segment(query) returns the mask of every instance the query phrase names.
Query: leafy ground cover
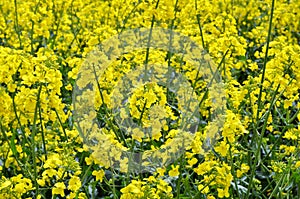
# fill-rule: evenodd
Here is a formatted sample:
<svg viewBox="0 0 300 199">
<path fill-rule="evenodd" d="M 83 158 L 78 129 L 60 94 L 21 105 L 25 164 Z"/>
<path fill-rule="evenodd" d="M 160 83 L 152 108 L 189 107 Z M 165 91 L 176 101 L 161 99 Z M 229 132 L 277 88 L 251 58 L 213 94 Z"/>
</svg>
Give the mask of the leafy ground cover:
<svg viewBox="0 0 300 199">
<path fill-rule="evenodd" d="M 198 0 L 158 0 L 153 1 L 139 0 L 124 1 L 118 0 L 100 1 L 62 0 L 53 1 L 41 0 L 15 1 L 1 0 L 0 5 L 0 151 L 0 198 L 140 198 L 300 198 L 300 115 L 299 111 L 300 71 L 300 2 L 296 0 L 246 0 L 218 0 L 214 1 Z M 80 70 L 97 45 L 134 28 L 147 28 L 150 32 L 156 28 L 164 28 L 186 36 L 200 46 L 207 56 L 203 56 L 204 61 L 215 63 L 217 76 L 200 72 L 190 62 L 174 52 L 147 48 L 119 55 L 101 72 L 95 86 L 95 96 L 91 95 L 92 102 L 86 101 L 85 107 L 91 107 L 97 111 L 87 116 L 87 120 L 97 120 L 97 126 L 87 124 L 75 125 L 79 117 L 75 117 L 74 97 L 81 86 L 88 89 L 90 84 L 79 79 L 85 73 Z M 175 72 L 183 75 L 192 89 L 192 98 L 201 102 L 193 105 L 179 99 L 181 91 L 175 92 L 159 82 L 139 83 L 130 79 L 154 70 L 146 66 L 171 66 Z M 137 152 L 150 152 L 168 148 L 175 154 L 180 148 L 185 150 L 169 162 L 170 153 L 157 153 L 155 169 L 138 172 L 130 170 L 132 160 L 118 150 Z M 223 124 L 214 130 L 214 113 L 216 109 L 216 93 L 208 89 L 211 82 L 216 82 L 224 88 L 224 98 L 226 102 L 217 119 Z M 183 112 L 192 108 L 197 110 L 197 126 L 188 126 L 190 133 L 181 128 L 186 121 Z M 129 88 L 133 88 L 124 102 L 119 100 L 120 94 L 114 90 Z M 132 124 L 153 131 L 148 133 L 122 124 L 130 117 Z M 189 145 L 178 146 L 183 140 L 189 139 L 193 135 Z M 90 141 L 85 141 L 87 132 L 94 132 Z M 163 67 L 158 67 L 154 69 L 164 74 Z M 102 133 L 96 134 L 94 128 L 100 129 Z M 146 165 L 142 156 L 142 161 L 134 162 Z M 127 83 L 120 86 L 120 80 Z M 128 79 L 121 78 L 132 74 Z M 145 38 L 152 39 L 150 34 Z"/>
</svg>

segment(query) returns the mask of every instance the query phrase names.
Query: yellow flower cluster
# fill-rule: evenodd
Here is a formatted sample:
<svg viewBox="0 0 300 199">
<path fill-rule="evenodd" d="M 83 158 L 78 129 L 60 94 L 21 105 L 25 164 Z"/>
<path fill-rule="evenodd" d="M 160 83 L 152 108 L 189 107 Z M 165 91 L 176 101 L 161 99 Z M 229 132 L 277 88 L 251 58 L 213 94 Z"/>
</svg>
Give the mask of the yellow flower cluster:
<svg viewBox="0 0 300 199">
<path fill-rule="evenodd" d="M 300 82 L 300 3 L 296 0 L 277 0 L 273 10 L 273 0 L 253 1 L 233 0 L 156 0 L 113 0 L 109 1 L 77 0 L 58 0 L 54 1 L 40 0 L 15 1 L 1 0 L 0 5 L 0 179 L 0 198 L 98 198 L 111 196 L 122 199 L 131 198 L 254 198 L 262 195 L 279 198 L 287 194 L 290 198 L 299 190 L 300 166 L 299 158 L 300 148 L 300 102 L 299 98 Z M 200 57 L 198 61 L 212 67 L 198 69 L 190 57 L 183 57 L 184 53 L 169 50 L 148 48 L 122 52 L 117 48 L 104 49 L 109 55 L 93 53 L 97 45 L 130 29 L 143 28 L 151 30 L 156 27 L 168 29 L 191 38 L 204 52 L 196 52 L 191 49 L 185 49 L 185 43 L 177 43 L 184 51 Z M 181 85 L 183 89 L 172 89 L 160 82 L 170 80 L 175 74 L 181 74 L 186 78 Z M 142 172 L 138 174 L 130 169 L 131 164 L 140 164 Z M 106 71 L 80 70 L 86 64 Z M 163 77 L 169 67 L 173 68 L 168 80 Z M 154 79 L 149 82 L 138 81 L 148 75 Z M 158 46 L 165 39 L 152 37 Z M 95 85 L 90 85 L 91 78 L 98 78 Z M 90 75 L 90 79 L 79 79 L 84 75 Z M 105 61 L 97 64 L 100 55 Z M 109 57 L 115 58 L 111 63 L 106 62 Z M 148 69 L 144 75 L 140 75 L 147 65 Z M 79 110 L 85 110 L 87 114 L 80 115 Z M 196 109 L 196 119 L 190 115 Z M 121 45 L 112 41 L 111 46 Z M 92 63 L 86 63 L 87 57 Z"/>
<path fill-rule="evenodd" d="M 172 187 L 168 185 L 169 184 L 165 181 L 161 179 L 159 180 L 152 176 L 148 177 L 150 178 L 145 179 L 145 181 L 138 181 L 134 180 L 128 185 L 122 189 L 121 190 L 122 194 L 121 199 L 128 199 L 135 198 L 133 199 L 146 198 L 173 198 L 172 191 Z"/>
</svg>

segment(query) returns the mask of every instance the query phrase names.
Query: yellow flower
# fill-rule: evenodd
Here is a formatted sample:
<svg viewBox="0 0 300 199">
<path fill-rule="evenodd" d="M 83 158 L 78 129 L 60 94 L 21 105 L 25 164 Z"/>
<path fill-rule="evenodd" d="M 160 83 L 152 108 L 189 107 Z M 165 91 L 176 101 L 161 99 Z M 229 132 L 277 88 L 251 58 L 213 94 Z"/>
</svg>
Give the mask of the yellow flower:
<svg viewBox="0 0 300 199">
<path fill-rule="evenodd" d="M 38 179 L 37 182 L 41 187 L 45 186 L 45 182 L 46 183 L 44 179 Z"/>
<path fill-rule="evenodd" d="M 24 186 L 27 186 L 23 183 L 19 183 L 15 185 L 14 190 L 19 193 L 21 193 L 21 194 L 26 192 L 26 188 L 25 190 L 26 187 Z"/>
<path fill-rule="evenodd" d="M 94 170 L 92 173 L 92 175 L 96 176 L 96 181 L 98 181 L 102 182 L 105 175 L 105 172 L 103 170 L 99 170 L 99 171 Z"/>
<path fill-rule="evenodd" d="M 47 160 L 45 163 L 44 168 L 56 168 L 58 166 L 62 165 L 62 162 L 59 156 L 59 154 L 52 154 Z"/>
<path fill-rule="evenodd" d="M 163 180 L 159 180 L 159 184 L 157 186 L 158 189 L 166 193 L 171 193 L 172 189 L 172 187 L 168 185 L 168 183 Z"/>
<path fill-rule="evenodd" d="M 149 176 L 151 177 L 147 178 L 147 181 L 151 183 L 152 182 L 157 182 L 157 179 L 153 176 Z"/>
<path fill-rule="evenodd" d="M 69 179 L 69 184 L 68 189 L 75 192 L 76 191 L 81 187 L 81 182 L 79 177 L 77 176 L 72 176 L 70 180 Z"/>
<path fill-rule="evenodd" d="M 296 168 L 300 168 L 300 161 L 297 161 L 295 165 Z"/>
<path fill-rule="evenodd" d="M 85 193 L 79 193 L 78 199 L 88 199 L 88 198 Z"/>
<path fill-rule="evenodd" d="M 219 188 L 217 189 L 218 195 L 219 198 L 229 197 L 229 194 L 228 189 L 222 189 Z"/>
<path fill-rule="evenodd" d="M 296 149 L 296 146 L 290 146 L 284 145 L 280 145 L 279 149 L 281 150 L 285 150 L 284 151 L 283 153 L 288 156 L 292 153 L 294 153 Z"/>
<path fill-rule="evenodd" d="M 163 176 L 166 171 L 166 169 L 164 168 L 157 168 L 156 172 L 160 175 L 158 176 Z"/>
<path fill-rule="evenodd" d="M 43 178 L 44 177 L 50 176 L 49 177 L 51 178 L 55 175 L 57 175 L 58 171 L 54 169 L 48 169 L 46 170 L 42 173 Z"/>
<path fill-rule="evenodd" d="M 52 194 L 55 195 L 61 195 L 59 196 L 64 197 L 65 195 L 64 191 L 66 188 L 65 184 L 62 182 L 57 182 L 52 189 Z"/>
<path fill-rule="evenodd" d="M 136 194 L 141 193 L 141 190 L 139 188 L 132 184 L 129 184 L 128 186 L 122 189 L 121 190 L 122 193 L 132 193 Z"/>
<path fill-rule="evenodd" d="M 138 128 L 134 128 L 132 131 L 132 138 L 140 142 L 142 142 L 142 138 L 144 138 L 144 133 Z"/>
<path fill-rule="evenodd" d="M 12 183 L 8 180 L 7 180 L 3 183 L 1 183 L 0 190 L 1 192 L 1 190 L 6 188 L 10 186 Z"/>
<path fill-rule="evenodd" d="M 65 86 L 66 90 L 72 91 L 73 88 L 71 84 L 67 84 L 69 85 Z"/>
<path fill-rule="evenodd" d="M 227 142 L 225 141 L 223 141 L 219 144 L 220 145 L 215 147 L 215 151 L 219 153 L 221 156 L 225 157 L 229 148 L 229 145 L 225 143 Z"/>
<path fill-rule="evenodd" d="M 143 197 L 144 195 L 144 193 L 142 189 L 142 185 L 146 183 L 144 182 L 133 180 L 132 180 L 132 182 L 128 185 L 120 190 L 122 194 L 121 199 L 125 199 L 138 198 L 136 199 Z"/>
<path fill-rule="evenodd" d="M 201 184 L 199 185 L 198 186 L 198 190 L 202 192 L 200 193 L 207 194 L 209 191 L 209 187 L 207 186 L 203 186 L 205 185 Z"/>
<path fill-rule="evenodd" d="M 289 140 L 297 140 L 297 137 L 296 132 L 292 130 L 288 130 L 287 133 L 286 131 L 283 137 L 284 138 L 288 139 Z"/>
<path fill-rule="evenodd" d="M 215 197 L 211 195 L 209 195 L 208 194 L 207 199 L 215 199 Z"/>
<path fill-rule="evenodd" d="M 85 161 L 87 165 L 91 165 L 93 163 L 93 159 L 90 155 L 90 157 L 85 157 Z"/>
<path fill-rule="evenodd" d="M 146 108 L 150 108 L 151 104 L 152 105 L 155 101 L 156 103 L 157 97 L 151 88 L 145 95 L 144 94 L 146 101 L 147 99 L 147 103 Z"/>
<path fill-rule="evenodd" d="M 199 161 L 195 158 L 193 158 L 187 161 L 190 167 L 191 167 L 197 163 Z"/>
<path fill-rule="evenodd" d="M 173 164 L 171 167 L 173 168 L 168 172 L 169 174 L 169 176 L 174 177 L 178 176 L 179 174 L 179 165 L 176 165 L 175 168 Z"/>
<path fill-rule="evenodd" d="M 200 164 L 199 163 L 198 167 L 193 170 L 199 175 L 202 175 L 211 170 L 213 165 L 212 165 L 208 162 L 204 162 Z"/>
<path fill-rule="evenodd" d="M 237 177 L 240 178 L 244 173 L 249 172 L 247 171 L 251 168 L 249 166 L 243 163 L 241 166 L 241 169 L 238 169 L 237 172 Z"/>
</svg>

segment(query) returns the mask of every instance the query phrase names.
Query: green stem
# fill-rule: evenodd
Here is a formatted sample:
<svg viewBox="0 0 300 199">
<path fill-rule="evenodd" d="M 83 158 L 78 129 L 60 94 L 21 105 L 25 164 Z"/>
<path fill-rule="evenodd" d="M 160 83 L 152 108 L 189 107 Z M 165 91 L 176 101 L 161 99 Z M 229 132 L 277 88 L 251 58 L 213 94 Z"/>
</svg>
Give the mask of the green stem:
<svg viewBox="0 0 300 199">
<path fill-rule="evenodd" d="M 26 143 L 31 144 L 29 140 L 28 141 L 27 137 L 25 133 L 25 130 L 22 124 L 21 125 L 21 121 L 20 118 L 17 113 L 17 109 L 15 101 L 15 94 L 16 93 L 12 94 L 12 98 L 13 106 L 14 113 L 16 117 L 17 121 L 23 135 L 24 139 Z"/>
<path fill-rule="evenodd" d="M 35 136 L 37 133 L 37 126 L 38 108 L 40 105 L 40 96 L 42 88 L 42 83 L 39 87 L 37 95 L 37 100 L 34 113 L 33 126 L 31 137 L 32 143 L 32 157 L 34 172 L 34 183 L 36 190 L 36 195 L 40 194 L 39 193 L 39 186 L 37 182 L 37 172 L 36 153 L 36 149 Z"/>
<path fill-rule="evenodd" d="M 110 163 L 110 169 L 112 174 L 111 178 L 112 176 L 112 186 L 113 198 L 116 199 L 118 198 L 116 190 L 115 181 L 115 177 L 113 168 L 113 164 L 111 160 L 111 158 L 109 159 Z M 108 153 L 108 157 L 110 157 L 109 151 Z"/>
<path fill-rule="evenodd" d="M 257 110 L 256 118 L 258 119 L 261 105 L 262 92 L 263 88 L 263 83 L 265 79 L 266 64 L 267 64 L 268 57 L 269 45 L 271 37 L 272 24 L 274 8 L 275 4 L 275 0 L 272 0 L 271 14 L 269 22 L 269 27 L 267 39 L 266 50 L 263 64 L 263 68 L 261 81 L 259 87 L 258 105 Z"/>
<path fill-rule="evenodd" d="M 88 175 L 93 164 L 94 163 L 90 164 L 88 168 L 86 169 L 84 174 L 81 178 L 82 185 L 80 186 L 83 187 L 84 187 L 85 183 L 86 185 L 86 181 L 87 175 Z"/>
<path fill-rule="evenodd" d="M 133 14 L 142 1 L 138 1 L 138 2 L 129 13 L 125 18 L 123 21 L 123 26 L 122 24 L 121 31 L 120 32 L 124 31 L 125 27 L 126 24 L 131 15 Z M 121 18 L 123 18 L 124 14 L 123 14 Z"/>
<path fill-rule="evenodd" d="M 30 41 L 31 51 L 31 55 L 35 54 L 34 53 L 34 37 L 33 39 L 34 31 L 34 26 L 35 24 L 33 20 L 31 18 L 30 22 L 31 20 L 31 26 L 30 37 L 31 43 Z M 40 0 L 36 5 L 36 6 L 34 10 L 34 11 L 35 16 L 38 9 L 38 7 L 40 3 Z"/>
<path fill-rule="evenodd" d="M 14 26 L 16 33 L 17 33 L 20 47 L 20 49 L 22 49 L 22 45 L 21 36 L 20 28 L 18 22 L 18 13 L 17 0 L 14 0 L 15 14 L 15 28 Z"/>
<path fill-rule="evenodd" d="M 231 172 L 233 176 L 234 180 L 234 185 L 235 185 L 238 198 L 241 198 L 238 188 L 237 179 L 236 173 L 234 171 L 234 167 L 233 158 L 234 156 L 232 154 L 231 149 L 232 151 L 232 146 L 227 137 L 226 140 L 230 147 L 229 150 L 230 161 L 231 167 Z"/>
<path fill-rule="evenodd" d="M 93 64 L 93 71 L 95 78 L 97 86 L 97 88 L 99 91 L 103 106 L 104 106 L 104 110 L 106 115 L 110 115 L 109 111 L 107 109 L 108 106 L 106 104 L 104 100 L 104 97 L 102 91 L 104 89 L 102 89 L 100 84 L 99 81 L 96 70 L 95 66 Z M 128 147 L 128 143 L 127 145 L 126 140 L 124 136 L 121 131 L 120 135 L 116 132 L 118 132 L 114 125 L 112 120 L 110 116 L 109 119 L 108 118 L 107 123 L 112 129 L 115 134 L 118 141 L 119 142 L 123 141 L 123 143 L 124 143 L 126 147 Z"/>
<path fill-rule="evenodd" d="M 66 141 L 68 141 L 68 138 L 66 133 L 65 128 L 63 125 L 63 123 L 56 109 L 57 108 L 53 108 L 54 111 L 58 119 L 60 125 L 64 134 Z M 48 96 L 50 93 L 48 89 L 47 90 L 47 86 L 46 89 Z"/>
<path fill-rule="evenodd" d="M 145 72 L 144 81 L 147 81 L 148 64 L 149 60 L 150 44 L 150 42 L 152 37 L 152 33 L 154 25 L 155 20 L 155 16 L 153 15 L 152 17 L 150 30 L 147 43 L 146 56 L 144 63 L 145 67 Z M 159 4 L 159 0 L 158 0 L 156 4 L 155 9 L 157 9 Z"/>
<path fill-rule="evenodd" d="M 180 159 L 179 172 L 179 178 L 177 180 L 177 184 L 176 186 L 177 190 L 177 194 L 176 192 L 177 196 L 177 199 L 180 199 L 180 188 L 182 187 L 180 187 L 182 179 L 182 175 L 183 171 L 182 173 L 183 162 L 184 156 L 182 155 Z M 182 146 L 183 148 L 185 147 L 183 146 Z"/>
<path fill-rule="evenodd" d="M 259 165 L 258 166 L 260 154 L 260 149 L 262 145 L 262 141 L 264 137 L 265 131 L 266 133 L 267 122 L 271 112 L 272 108 L 274 105 L 276 101 L 275 98 L 280 86 L 280 84 L 279 83 L 272 97 L 269 109 L 268 110 L 265 117 L 263 127 L 260 134 L 256 150 L 254 156 L 254 164 L 251 165 L 252 169 L 252 170 L 249 181 L 249 185 L 247 191 L 247 198 L 249 198 L 249 194 L 252 187 L 256 169 Z"/>
<path fill-rule="evenodd" d="M 216 70 L 211 73 L 213 73 L 213 77 L 212 78 L 208 84 L 207 87 L 210 87 L 211 86 L 213 81 L 216 77 L 221 66 L 225 59 L 225 57 L 229 51 L 229 49 L 227 49 L 227 50 L 223 56 Z M 200 107 L 204 101 L 208 94 L 209 89 L 206 89 L 206 90 L 203 96 L 200 101 L 198 106 Z M 195 87 L 196 81 L 193 86 L 194 89 Z"/>
<path fill-rule="evenodd" d="M 289 120 L 287 124 L 285 121 L 285 125 L 281 132 L 280 136 L 277 139 L 273 144 L 272 148 L 271 149 L 266 155 L 262 161 L 264 162 L 264 161 L 273 151 L 277 145 L 278 142 L 281 141 L 283 135 L 289 127 L 290 123 L 291 124 Z M 281 91 L 281 92 L 275 100 L 273 104 L 275 104 L 279 98 L 280 97 L 281 97 L 286 90 L 286 89 L 292 82 L 293 79 L 291 79 L 285 88 L 285 89 Z"/>
<path fill-rule="evenodd" d="M 60 117 L 56 109 L 54 107 L 54 110 L 58 119 L 58 120 L 60 124 L 66 140 L 68 143 L 68 139 L 65 129 L 65 127 L 64 127 Z"/>
<path fill-rule="evenodd" d="M 45 140 L 44 131 L 42 119 L 41 111 L 41 107 L 39 105 L 39 116 L 41 127 L 42 140 L 43 144 L 43 148 L 45 156 L 46 161 L 47 159 L 47 152 Z"/>
<path fill-rule="evenodd" d="M 257 119 L 256 123 L 256 130 L 259 122 L 259 116 L 261 104 L 262 93 L 263 87 L 263 83 L 265 79 L 266 63 L 267 65 L 268 55 L 269 45 L 271 36 L 272 24 L 274 9 L 275 4 L 275 0 L 272 0 L 271 13 L 269 23 L 269 28 L 268 32 L 266 49 L 264 61 L 263 65 L 263 69 L 261 81 L 259 87 L 258 105 L 257 109 L 256 118 Z M 262 135 L 258 135 L 257 129 L 255 133 L 254 138 L 259 136 L 259 141 L 257 147 L 254 158 L 254 164 L 251 164 L 252 170 L 251 175 L 249 180 L 249 184 L 246 197 L 249 198 L 250 192 L 252 188 L 253 182 L 258 161 L 258 157 L 262 143 L 262 139 L 263 139 L 266 128 L 267 120 L 269 116 L 272 104 L 271 104 L 267 114 L 267 116 L 265 120 L 261 134 Z M 273 96 L 272 103 L 274 102 L 276 94 L 279 88 L 279 84 Z"/>
<path fill-rule="evenodd" d="M 55 32 L 53 38 L 52 42 L 50 46 L 51 49 L 54 49 L 56 41 L 56 40 L 58 33 L 59 27 L 61 23 L 61 19 L 62 18 L 58 17 L 57 13 L 59 12 L 56 12 L 55 7 L 56 9 L 55 4 L 55 0 L 52 0 L 53 5 L 52 9 L 54 18 L 55 18 L 55 22 L 56 28 L 54 31 Z M 63 9 L 60 9 L 60 16 L 64 15 L 63 14 Z"/>
<path fill-rule="evenodd" d="M 21 170 L 25 175 L 25 171 L 23 167 L 24 166 L 20 160 L 19 160 L 16 147 L 14 142 L 17 132 L 14 131 L 12 127 L 11 129 L 11 133 L 12 131 L 13 135 L 10 139 L 8 138 L 4 128 L 2 124 L 2 122 L 0 119 L 0 129 L 4 138 L 9 145 L 13 155 L 18 164 L 21 169 Z M 7 156 L 5 159 L 8 157 L 9 150 L 8 149 Z M 29 173 L 30 175 L 30 172 Z"/>
<path fill-rule="evenodd" d="M 208 49 L 207 50 L 205 44 L 204 39 L 204 37 L 202 27 L 201 25 L 200 14 L 196 14 L 198 26 L 200 31 L 202 45 L 205 50 L 206 48 L 207 52 L 208 52 Z M 196 12 L 198 8 L 197 4 L 197 0 L 195 0 L 195 4 Z"/>
</svg>

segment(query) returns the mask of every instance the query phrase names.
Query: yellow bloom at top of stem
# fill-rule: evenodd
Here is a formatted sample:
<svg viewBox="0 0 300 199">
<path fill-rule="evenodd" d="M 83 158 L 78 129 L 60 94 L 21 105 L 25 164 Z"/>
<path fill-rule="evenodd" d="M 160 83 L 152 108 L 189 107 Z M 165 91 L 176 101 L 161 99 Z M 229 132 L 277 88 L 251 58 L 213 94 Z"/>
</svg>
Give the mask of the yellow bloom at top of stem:
<svg viewBox="0 0 300 199">
<path fill-rule="evenodd" d="M 96 176 L 96 181 L 98 181 L 102 182 L 104 178 L 105 174 L 106 173 L 102 170 L 100 170 L 98 171 L 94 170 L 92 173 L 92 175 Z"/>
<path fill-rule="evenodd" d="M 168 172 L 169 176 L 174 177 L 178 176 L 180 174 L 179 171 L 179 165 L 174 166 L 173 164 L 171 167 L 171 170 Z"/>
<path fill-rule="evenodd" d="M 81 185 L 81 181 L 79 177 L 77 176 L 72 176 L 70 180 L 69 181 L 68 189 L 74 192 L 75 192 L 80 189 Z"/>
<path fill-rule="evenodd" d="M 228 198 L 230 195 L 229 194 L 229 190 L 227 189 L 221 189 L 219 187 L 217 190 L 219 199 L 220 198 L 224 198 L 224 197 Z"/>
<path fill-rule="evenodd" d="M 121 193 L 122 193 L 121 199 L 137 198 L 136 199 L 143 197 L 144 195 L 142 187 L 143 183 L 144 185 L 145 183 L 140 181 L 132 180 L 132 182 L 128 185 L 125 187 L 121 189 Z"/>
<path fill-rule="evenodd" d="M 62 197 L 66 196 L 65 195 L 64 191 L 66 188 L 65 184 L 62 182 L 59 182 L 55 183 L 53 188 L 52 189 L 52 194 L 55 195 L 60 195 Z"/>
</svg>

